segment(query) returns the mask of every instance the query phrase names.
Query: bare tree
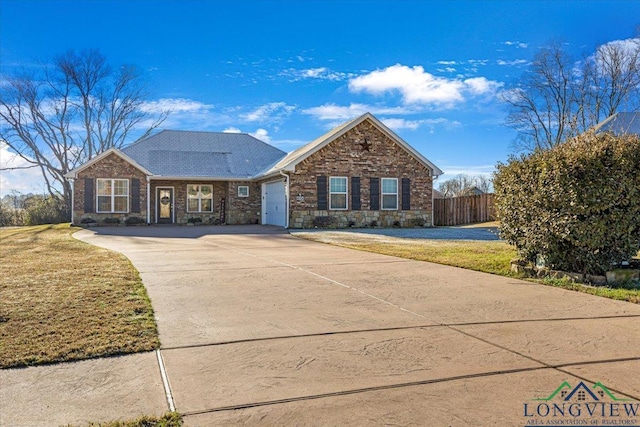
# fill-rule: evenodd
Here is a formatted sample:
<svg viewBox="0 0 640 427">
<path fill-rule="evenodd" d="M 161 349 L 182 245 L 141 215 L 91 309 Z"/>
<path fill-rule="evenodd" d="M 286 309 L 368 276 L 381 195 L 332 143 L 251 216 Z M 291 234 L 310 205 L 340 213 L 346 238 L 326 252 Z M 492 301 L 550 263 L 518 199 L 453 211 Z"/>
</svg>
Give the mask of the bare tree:
<svg viewBox="0 0 640 427">
<path fill-rule="evenodd" d="M 442 182 L 439 186 L 439 191 L 443 193 L 447 197 L 455 197 L 471 195 L 474 188 L 475 188 L 485 193 L 491 192 L 492 186 L 491 179 L 483 175 L 472 176 L 465 174 L 459 174 L 452 178 Z"/>
<path fill-rule="evenodd" d="M 640 39 L 630 39 L 628 40 L 611 42 L 598 47 L 595 54 L 584 58 L 581 64 L 579 85 L 578 126 L 579 131 L 584 131 L 617 112 L 623 107 L 635 112 L 640 104 Z"/>
<path fill-rule="evenodd" d="M 121 148 L 134 134 L 140 138 L 146 136 L 161 124 L 168 114 L 164 111 L 153 117 L 141 109 L 146 95 L 140 75 L 133 66 L 122 66 L 115 70 L 107 65 L 105 57 L 98 50 L 85 50 L 79 53 L 69 51 L 54 58 L 52 64 L 42 65 L 34 72 L 8 77 L 6 84 L 0 87 L 0 137 L 9 148 L 32 167 L 40 170 L 48 192 L 53 196 L 61 196 L 69 207 L 71 198 L 71 188 L 64 175 L 78 165 L 112 147 Z"/>
<path fill-rule="evenodd" d="M 509 105 L 509 114 L 505 123 L 519 132 L 515 148 L 519 151 L 532 151 L 538 149 L 548 149 L 594 126 L 604 119 L 624 108 L 632 110 L 638 106 L 640 87 L 640 39 L 631 39 L 612 42 L 599 46 L 594 53 L 577 61 L 566 52 L 561 43 L 553 43 L 539 50 L 529 68 L 515 87 L 504 92 L 503 99 Z"/>
</svg>

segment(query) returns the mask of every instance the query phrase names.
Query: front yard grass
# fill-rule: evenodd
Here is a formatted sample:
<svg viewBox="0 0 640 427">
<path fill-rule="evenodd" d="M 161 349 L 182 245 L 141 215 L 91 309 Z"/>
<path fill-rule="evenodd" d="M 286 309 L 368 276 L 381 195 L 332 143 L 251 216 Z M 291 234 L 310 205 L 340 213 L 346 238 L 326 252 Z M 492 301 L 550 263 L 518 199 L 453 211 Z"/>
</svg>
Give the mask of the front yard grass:
<svg viewBox="0 0 640 427">
<path fill-rule="evenodd" d="M 80 229 L 64 224 L 0 229 L 0 367 L 5 368 L 68 361 L 153 350 L 159 347 L 158 333 L 150 301 L 136 269 L 123 255 L 78 241 L 70 235 Z"/>
<path fill-rule="evenodd" d="M 572 282 L 568 280 L 548 279 L 536 279 L 526 278 L 510 271 L 510 261 L 518 256 L 515 247 L 501 241 L 439 240 L 393 238 L 376 235 L 366 235 L 361 233 L 328 231 L 326 232 L 295 232 L 294 235 L 306 239 L 339 246 L 403 258 L 430 262 L 532 281 L 538 283 L 634 303 L 640 303 L 640 288 L 632 286 L 623 286 L 614 288 L 605 286 L 593 286 Z"/>
</svg>

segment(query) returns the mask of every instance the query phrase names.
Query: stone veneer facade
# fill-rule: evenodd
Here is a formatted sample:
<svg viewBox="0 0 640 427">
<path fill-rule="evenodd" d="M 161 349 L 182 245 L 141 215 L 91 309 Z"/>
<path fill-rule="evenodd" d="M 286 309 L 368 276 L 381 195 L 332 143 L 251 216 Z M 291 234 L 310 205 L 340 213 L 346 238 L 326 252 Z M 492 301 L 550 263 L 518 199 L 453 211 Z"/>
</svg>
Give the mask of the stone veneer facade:
<svg viewBox="0 0 640 427">
<path fill-rule="evenodd" d="M 428 226 L 432 225 L 432 179 L 430 170 L 368 121 L 364 121 L 297 165 L 295 172 L 290 174 L 290 228 L 312 228 L 314 219 L 323 216 L 335 217 L 335 227 L 357 226 L 370 226 L 374 220 L 379 226 L 389 227 L 394 225 L 410 226 L 419 221 Z M 318 210 L 317 189 L 317 176 L 336 177 L 348 177 L 348 210 Z M 398 210 L 371 210 L 369 196 L 370 178 L 398 178 Z M 351 197 L 351 177 L 360 177 L 361 187 L 361 209 L 352 210 Z M 401 178 L 410 178 L 410 210 L 401 210 Z M 361 145 L 365 140 L 371 144 L 368 151 Z"/>
</svg>

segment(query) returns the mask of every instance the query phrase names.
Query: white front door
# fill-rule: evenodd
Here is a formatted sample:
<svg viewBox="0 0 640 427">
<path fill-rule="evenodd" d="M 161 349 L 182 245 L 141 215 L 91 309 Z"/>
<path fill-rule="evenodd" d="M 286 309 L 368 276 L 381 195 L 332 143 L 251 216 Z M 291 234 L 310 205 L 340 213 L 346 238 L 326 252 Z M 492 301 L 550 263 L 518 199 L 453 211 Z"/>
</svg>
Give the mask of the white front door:
<svg viewBox="0 0 640 427">
<path fill-rule="evenodd" d="M 271 225 L 286 226 L 286 216 L 287 212 L 285 190 L 285 185 L 284 181 L 277 181 L 263 184 L 263 208 L 262 223 Z"/>
</svg>

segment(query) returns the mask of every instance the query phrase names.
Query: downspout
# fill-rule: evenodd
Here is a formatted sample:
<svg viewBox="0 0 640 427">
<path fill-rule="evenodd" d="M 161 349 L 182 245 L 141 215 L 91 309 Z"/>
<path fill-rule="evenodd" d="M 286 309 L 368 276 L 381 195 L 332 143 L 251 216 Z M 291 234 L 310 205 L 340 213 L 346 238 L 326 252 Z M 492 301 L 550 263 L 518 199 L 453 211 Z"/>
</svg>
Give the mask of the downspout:
<svg viewBox="0 0 640 427">
<path fill-rule="evenodd" d="M 435 214 L 434 195 L 435 181 L 438 179 L 439 175 L 434 175 L 432 179 L 432 210 L 431 221 L 432 219 L 431 227 L 435 227 Z"/>
<path fill-rule="evenodd" d="M 279 172 L 284 178 L 285 176 L 285 191 L 286 205 L 286 209 L 285 228 L 288 229 L 289 227 L 289 218 L 290 202 L 289 179 L 289 175 L 284 173 L 281 169 Z"/>
<path fill-rule="evenodd" d="M 146 211 L 147 223 L 149 226 L 151 222 L 150 219 L 150 200 L 151 196 L 150 189 L 150 176 L 147 175 L 146 178 L 147 184 L 146 205 Z"/>
<path fill-rule="evenodd" d="M 75 225 L 74 218 L 74 214 L 75 208 L 74 210 L 75 203 L 74 199 L 75 189 L 75 179 L 73 178 L 69 178 L 69 180 L 71 184 L 71 190 L 72 188 L 71 195 L 71 226 Z"/>
</svg>

